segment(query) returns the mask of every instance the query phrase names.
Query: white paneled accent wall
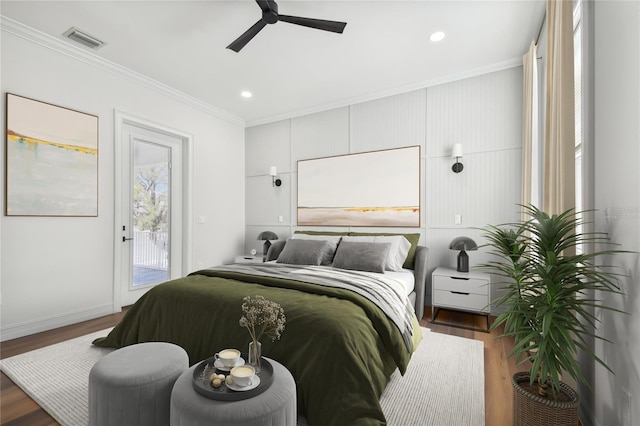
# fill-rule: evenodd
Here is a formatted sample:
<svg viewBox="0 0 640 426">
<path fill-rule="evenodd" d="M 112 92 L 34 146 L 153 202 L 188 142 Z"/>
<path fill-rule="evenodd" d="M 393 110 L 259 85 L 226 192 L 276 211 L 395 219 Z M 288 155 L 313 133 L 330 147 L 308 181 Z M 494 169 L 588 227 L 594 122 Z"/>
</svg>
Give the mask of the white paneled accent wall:
<svg viewBox="0 0 640 426">
<path fill-rule="evenodd" d="M 462 143 L 465 154 L 517 148 L 521 148 L 522 106 L 522 67 L 517 67 L 434 87 L 427 88 L 427 157 L 449 155 L 453 143 Z"/>
<path fill-rule="evenodd" d="M 379 150 L 418 145 L 422 147 L 424 153 L 426 117 L 426 89 L 424 89 L 358 104 L 351 106 L 351 137 L 350 144 L 351 152 L 358 152 Z"/>
<path fill-rule="evenodd" d="M 255 239 L 262 230 L 273 230 L 282 240 L 297 230 L 297 160 L 307 159 L 419 145 L 421 149 L 421 226 L 417 228 L 311 228 L 317 230 L 343 231 L 420 232 L 420 243 L 430 248 L 429 270 L 439 266 L 455 267 L 457 253 L 448 249 L 449 242 L 458 235 L 469 236 L 482 243 L 478 227 L 517 220 L 521 178 L 522 68 L 518 67 L 345 107 L 249 128 L 246 132 L 247 177 L 246 250 L 261 250 L 262 242 Z M 454 161 L 450 156 L 453 143 L 462 143 L 464 172 L 457 174 L 450 169 Z M 270 165 L 277 165 L 283 184 L 280 188 L 273 188 L 268 173 Z M 487 260 L 487 255 L 480 251 L 470 252 L 471 267 Z M 454 224 L 454 215 L 461 215 L 462 224 Z M 430 304 L 430 282 L 429 278 L 426 303 Z"/>
<path fill-rule="evenodd" d="M 348 107 L 345 107 L 291 119 L 291 155 L 292 165 L 291 170 L 297 172 L 297 161 L 313 158 L 336 156 L 343 154 L 349 150 L 349 124 L 350 120 Z"/>
<path fill-rule="evenodd" d="M 430 228 L 449 228 L 454 222 L 454 215 L 461 215 L 462 223 L 465 227 L 480 227 L 490 223 L 496 224 L 496 220 L 517 220 L 518 206 L 521 188 L 521 149 L 510 149 L 471 154 L 460 159 L 464 166 L 462 173 L 453 173 L 451 167 L 456 160 L 449 157 L 433 157 L 427 159 L 426 181 L 428 190 L 426 207 L 427 223 Z"/>
<path fill-rule="evenodd" d="M 291 172 L 290 143 L 291 125 L 289 120 L 284 120 L 278 122 L 266 124 L 246 129 L 246 149 L 252 153 L 246 156 L 246 172 L 247 176 L 269 175 L 270 166 L 276 166 L 279 173 Z"/>
<path fill-rule="evenodd" d="M 291 200 L 291 172 L 292 168 L 291 153 L 291 120 L 284 120 L 248 128 L 245 133 L 246 163 L 246 213 L 245 252 L 249 253 L 251 249 L 255 249 L 258 253 L 262 252 L 262 241 L 256 240 L 258 234 L 263 230 L 268 229 L 272 230 L 282 237 L 287 234 L 292 219 L 290 206 Z M 280 187 L 273 186 L 272 178 L 269 174 L 271 166 L 275 166 L 282 183 Z M 288 226 L 277 226 L 285 223 Z M 282 222 L 278 221 L 282 215 Z"/>
</svg>

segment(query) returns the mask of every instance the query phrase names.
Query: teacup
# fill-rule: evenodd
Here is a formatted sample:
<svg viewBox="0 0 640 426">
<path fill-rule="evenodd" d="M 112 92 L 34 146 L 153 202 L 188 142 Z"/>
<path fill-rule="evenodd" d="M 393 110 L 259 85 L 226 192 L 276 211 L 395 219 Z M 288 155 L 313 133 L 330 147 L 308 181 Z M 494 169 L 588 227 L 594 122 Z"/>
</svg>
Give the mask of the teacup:
<svg viewBox="0 0 640 426">
<path fill-rule="evenodd" d="M 215 359 L 224 367 L 231 368 L 235 366 L 240 359 L 241 354 L 239 350 L 235 349 L 224 349 L 215 354 Z"/>
<path fill-rule="evenodd" d="M 252 366 L 248 365 L 241 365 L 243 366 L 238 366 L 234 368 L 229 372 L 232 377 L 234 383 L 241 387 L 248 386 L 252 384 L 252 378 L 255 374 L 255 370 Z"/>
</svg>

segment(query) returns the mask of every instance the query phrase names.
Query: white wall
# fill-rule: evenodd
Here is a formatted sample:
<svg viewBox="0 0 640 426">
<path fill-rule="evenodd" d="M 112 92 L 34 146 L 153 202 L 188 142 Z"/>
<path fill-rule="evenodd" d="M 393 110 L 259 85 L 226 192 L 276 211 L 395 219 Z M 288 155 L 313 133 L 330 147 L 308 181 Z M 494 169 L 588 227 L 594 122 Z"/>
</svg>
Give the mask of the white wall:
<svg viewBox="0 0 640 426">
<path fill-rule="evenodd" d="M 298 160 L 416 145 L 421 145 L 422 165 L 421 228 L 387 228 L 393 232 L 421 232 L 421 243 L 430 248 L 430 271 L 437 266 L 455 267 L 457 253 L 448 249 L 449 242 L 456 236 L 469 235 L 481 243 L 479 232 L 470 228 L 516 220 L 520 201 L 522 102 L 522 68 L 518 67 L 345 107 L 248 128 L 246 132 L 247 214 L 245 250 L 261 250 L 261 242 L 254 240 L 262 230 L 273 230 L 283 240 L 296 230 L 297 187 L 296 165 Z M 452 172 L 451 146 L 462 142 L 465 153 L 461 161 L 465 170 L 458 175 Z M 269 176 L 269 166 L 277 166 L 283 185 L 274 189 Z M 471 266 L 487 259 L 479 252 L 470 252 Z M 454 214 L 462 214 L 462 225 L 454 225 Z M 430 286 L 426 300 L 430 304 Z"/>
<path fill-rule="evenodd" d="M 640 252 L 640 174 L 638 167 L 640 160 L 640 1 L 598 1 L 594 4 L 595 50 L 595 186 L 596 229 L 608 232 L 613 242 L 620 244 L 620 248 Z M 597 316 L 602 322 L 598 329 L 598 335 L 613 340 L 615 344 L 597 342 L 596 353 L 615 371 L 614 376 L 599 365 L 595 364 L 594 394 L 585 396 L 594 400 L 590 413 L 596 425 L 640 425 L 640 288 L 640 261 L 637 253 L 609 258 L 605 263 L 620 266 L 619 272 L 628 275 L 622 282 L 625 296 L 607 296 L 605 302 L 630 314 L 624 315 L 612 312 L 599 312 Z"/>
<path fill-rule="evenodd" d="M 2 52 L 2 118 L 5 106 L 4 93 L 9 92 L 99 116 L 99 217 L 1 217 L 1 288 L 2 300 L 1 323 L 2 341 L 113 312 L 115 215 L 114 210 L 114 109 L 193 135 L 193 217 L 189 218 L 193 223 L 191 270 L 228 261 L 244 249 L 244 194 L 244 126 L 241 122 L 219 115 L 160 88 L 104 66 L 85 57 L 66 53 L 57 40 L 48 41 L 41 35 L 30 36 L 28 28 L 10 25 L 3 21 L 1 46 Z M 198 224 L 195 218 L 206 217 L 206 224 Z M 2 119 L 2 135 L 5 124 Z"/>
</svg>

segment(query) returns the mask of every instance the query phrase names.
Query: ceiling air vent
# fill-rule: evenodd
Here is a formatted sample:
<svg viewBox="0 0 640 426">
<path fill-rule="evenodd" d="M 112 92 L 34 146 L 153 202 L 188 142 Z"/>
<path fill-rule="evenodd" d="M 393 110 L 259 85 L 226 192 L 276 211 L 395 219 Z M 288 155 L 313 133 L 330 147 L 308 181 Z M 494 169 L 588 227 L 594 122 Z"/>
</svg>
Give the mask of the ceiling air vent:
<svg viewBox="0 0 640 426">
<path fill-rule="evenodd" d="M 76 42 L 93 49 L 98 49 L 102 47 L 105 43 L 102 41 L 74 27 L 72 27 L 63 34 L 66 37 Z"/>
</svg>

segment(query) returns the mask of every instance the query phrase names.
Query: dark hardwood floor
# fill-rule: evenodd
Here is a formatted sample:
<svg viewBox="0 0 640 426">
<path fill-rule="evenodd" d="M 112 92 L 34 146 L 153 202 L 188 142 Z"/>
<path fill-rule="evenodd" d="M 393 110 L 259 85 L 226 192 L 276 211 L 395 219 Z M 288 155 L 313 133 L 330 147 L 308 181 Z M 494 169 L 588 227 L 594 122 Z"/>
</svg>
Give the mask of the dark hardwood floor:
<svg viewBox="0 0 640 426">
<path fill-rule="evenodd" d="M 485 418 L 487 426 L 512 425 L 512 390 L 510 381 L 513 373 L 522 369 L 517 367 L 512 359 L 508 359 L 507 355 L 512 347 L 512 342 L 507 339 L 497 339 L 500 330 L 495 330 L 491 333 L 452 326 L 430 323 L 431 313 L 428 308 L 420 323 L 434 332 L 458 336 L 478 340 L 484 342 L 485 382 Z M 6 358 L 113 326 L 118 323 L 126 311 L 45 332 L 0 343 L 0 358 Z M 0 379 L 0 426 L 38 426 L 59 425 L 56 421 L 43 410 L 2 372 Z M 437 322 L 445 322 L 473 328 L 486 328 L 486 320 L 484 316 L 443 310 L 438 315 Z"/>
</svg>

